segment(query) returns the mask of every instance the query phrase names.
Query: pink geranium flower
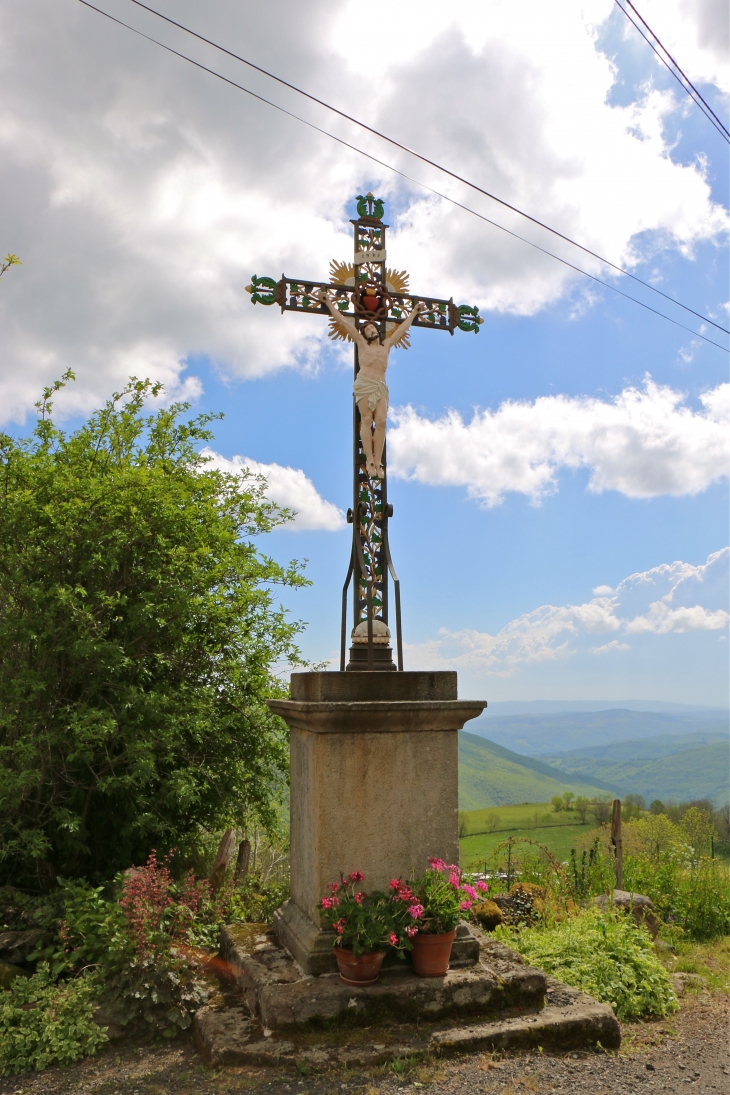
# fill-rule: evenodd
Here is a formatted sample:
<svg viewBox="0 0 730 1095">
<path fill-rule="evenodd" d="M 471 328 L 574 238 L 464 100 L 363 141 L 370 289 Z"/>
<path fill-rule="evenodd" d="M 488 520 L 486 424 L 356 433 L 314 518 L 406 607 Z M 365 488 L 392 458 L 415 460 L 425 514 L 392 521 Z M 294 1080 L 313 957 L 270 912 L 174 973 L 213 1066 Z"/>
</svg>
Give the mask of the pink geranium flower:
<svg viewBox="0 0 730 1095">
<path fill-rule="evenodd" d="M 423 916 L 424 912 L 424 907 L 419 904 L 414 904 L 409 907 L 408 912 L 413 919 L 419 919 Z"/>
<path fill-rule="evenodd" d="M 358 882 L 364 880 L 364 874 L 358 871 L 354 871 L 349 875 L 351 882 Z"/>
<path fill-rule="evenodd" d="M 447 869 L 446 865 L 443 859 L 432 857 L 430 857 L 429 860 L 430 867 L 434 870 L 441 871 Z"/>
<path fill-rule="evenodd" d="M 461 902 L 460 909 L 466 911 L 470 909 L 472 905 L 472 901 L 466 900 Z"/>
<path fill-rule="evenodd" d="M 415 926 L 409 926 L 405 928 L 405 933 L 410 939 L 418 933 L 418 928 Z"/>
<path fill-rule="evenodd" d="M 480 880 L 476 884 L 476 889 L 483 893 L 487 893 L 489 888 L 486 882 Z"/>
<path fill-rule="evenodd" d="M 333 899 L 325 897 L 321 902 L 321 907 L 324 909 L 328 909 L 332 908 L 333 904 Z"/>
<path fill-rule="evenodd" d="M 364 896 L 364 893 L 360 892 L 358 892 L 354 894 L 354 899 L 356 903 L 361 904 Z"/>
<path fill-rule="evenodd" d="M 399 890 L 402 885 L 401 879 L 394 878 L 390 880 L 389 888 L 393 890 Z"/>
<path fill-rule="evenodd" d="M 461 889 L 473 900 L 477 900 L 478 898 L 477 892 L 475 888 L 469 884 L 463 883 Z"/>
<path fill-rule="evenodd" d="M 460 887 L 460 877 L 457 871 L 452 871 L 450 875 L 448 880 L 450 885 L 457 889 Z"/>
<path fill-rule="evenodd" d="M 398 942 L 399 942 L 398 937 L 395 933 L 391 932 L 389 936 L 389 941 L 392 946 L 397 946 Z"/>
<path fill-rule="evenodd" d="M 329 887 L 332 892 L 335 893 L 340 889 L 340 884 L 336 882 L 332 882 Z"/>
</svg>

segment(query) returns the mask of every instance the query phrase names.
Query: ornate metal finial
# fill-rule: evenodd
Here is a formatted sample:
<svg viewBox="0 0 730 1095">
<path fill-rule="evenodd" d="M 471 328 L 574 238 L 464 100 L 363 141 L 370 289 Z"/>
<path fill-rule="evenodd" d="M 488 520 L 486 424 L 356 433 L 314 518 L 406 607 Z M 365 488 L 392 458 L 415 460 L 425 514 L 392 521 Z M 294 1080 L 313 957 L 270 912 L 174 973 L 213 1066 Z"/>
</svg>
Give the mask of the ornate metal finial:
<svg viewBox="0 0 730 1095">
<path fill-rule="evenodd" d="M 384 200 L 375 197 L 370 191 L 365 195 L 357 195 L 357 212 L 359 217 L 367 217 L 381 221 L 384 214 Z"/>
</svg>

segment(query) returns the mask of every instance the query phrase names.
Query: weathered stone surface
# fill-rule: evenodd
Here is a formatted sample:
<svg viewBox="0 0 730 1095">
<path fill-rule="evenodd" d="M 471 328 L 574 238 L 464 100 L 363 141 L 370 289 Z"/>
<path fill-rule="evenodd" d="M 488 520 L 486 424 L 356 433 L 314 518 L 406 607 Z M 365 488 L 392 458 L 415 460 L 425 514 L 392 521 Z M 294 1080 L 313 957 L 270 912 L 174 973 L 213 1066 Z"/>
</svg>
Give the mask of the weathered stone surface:
<svg viewBox="0 0 730 1095">
<path fill-rule="evenodd" d="M 620 1048 L 621 1037 L 619 1024 L 610 1007 L 596 1002 L 588 996 L 561 1006 L 548 1006 L 536 1014 L 515 1017 L 433 1033 L 430 1042 L 431 1049 L 443 1054 L 489 1050 L 503 1051 L 544 1046 L 557 1046 L 564 1049 L 583 1048 L 599 1044 L 606 1049 Z"/>
<path fill-rule="evenodd" d="M 371 1032 L 372 1041 L 362 1042 L 362 1028 L 355 1024 L 351 1038 L 341 1032 L 337 1038 L 326 1031 L 307 1034 L 306 1040 L 294 1033 L 282 1041 L 250 1017 L 244 1008 L 211 1006 L 201 1009 L 195 1019 L 195 1035 L 198 1046 L 211 1065 L 272 1064 L 305 1062 L 315 1067 L 337 1064 L 353 1068 L 365 1068 L 399 1058 L 415 1058 L 431 1053 L 446 1055 L 490 1049 L 503 1051 L 542 1046 L 569 1049 L 587 1048 L 599 1044 L 607 1050 L 620 1047 L 620 1027 L 610 1008 L 552 979 L 548 979 L 547 1007 L 521 1015 L 515 1007 L 509 1015 L 500 1015 L 487 1022 L 440 1029 L 427 1022 L 410 1026 L 399 1022 L 396 1029 L 387 1022 L 373 1025 Z"/>
<path fill-rule="evenodd" d="M 691 973 L 678 972 L 671 975 L 670 978 L 674 992 L 678 996 L 682 996 L 686 992 L 687 988 L 703 988 L 706 984 L 705 978 L 700 975 Z"/>
<path fill-rule="evenodd" d="M 6 931 L 0 934 L 0 959 L 11 964 L 22 964 L 38 945 L 47 942 L 50 938 L 46 932 L 38 929 L 19 931 Z"/>
<path fill-rule="evenodd" d="M 659 928 L 659 923 L 653 903 L 648 896 L 617 889 L 614 889 L 612 900 L 613 906 L 627 912 L 631 912 L 638 924 L 644 925 L 655 939 Z M 594 903 L 604 912 L 610 899 L 604 894 L 594 898 Z"/>
<path fill-rule="evenodd" d="M 4 990 L 10 986 L 13 980 L 19 976 L 30 976 L 23 970 L 15 965 L 0 959 L 0 990 Z"/>
<path fill-rule="evenodd" d="M 436 700 L 457 700 L 457 673 L 452 671 L 427 672 L 370 672 L 357 674 L 326 671 L 291 674 L 291 698 L 295 701 L 318 702 Z"/>
<path fill-rule="evenodd" d="M 205 1006 L 198 1010 L 194 1019 L 194 1032 L 196 1043 L 205 1057 L 213 1067 L 238 1064 L 245 1059 L 245 1052 L 256 1036 L 255 1025 L 247 1009 L 217 1005 L 213 1003 Z"/>
<path fill-rule="evenodd" d="M 546 978 L 543 972 L 527 966 L 507 949 L 497 947 L 490 962 L 490 947 L 485 944 L 485 960 L 467 968 L 450 970 L 444 978 L 419 978 L 405 962 L 382 970 L 377 984 L 358 989 L 345 985 L 336 973 L 315 977 L 305 975 L 284 949 L 267 936 L 240 939 L 235 928 L 224 928 L 222 935 L 221 953 L 232 968 L 252 1013 L 258 1016 L 265 1027 L 272 1030 L 287 1029 L 344 1015 L 368 1017 L 390 1014 L 402 1019 L 433 1020 L 446 1015 L 482 1015 L 499 1011 L 507 1007 L 537 1008 L 541 1007 L 546 989 Z M 469 936 L 478 947 L 480 940 Z"/>
</svg>

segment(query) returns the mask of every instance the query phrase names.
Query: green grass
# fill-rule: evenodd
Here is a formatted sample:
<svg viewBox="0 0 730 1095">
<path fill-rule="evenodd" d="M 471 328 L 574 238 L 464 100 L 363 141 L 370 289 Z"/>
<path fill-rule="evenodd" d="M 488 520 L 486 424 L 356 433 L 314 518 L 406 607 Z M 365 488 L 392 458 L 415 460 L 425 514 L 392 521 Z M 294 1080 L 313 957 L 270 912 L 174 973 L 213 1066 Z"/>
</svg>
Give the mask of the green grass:
<svg viewBox="0 0 730 1095">
<path fill-rule="evenodd" d="M 595 828 L 593 821 L 583 825 L 578 824 L 567 826 L 521 829 L 465 837 L 460 842 L 462 868 L 469 870 L 476 870 L 487 862 L 496 846 L 511 837 L 532 840 L 544 845 L 561 862 L 568 859 L 571 848 L 577 848 L 585 835 Z M 528 852 L 528 846 L 522 844 L 521 851 Z"/>
<path fill-rule="evenodd" d="M 597 826 L 590 815 L 587 824 L 581 824 L 575 811 L 565 811 L 555 812 L 549 804 L 532 804 L 509 805 L 460 813 L 460 822 L 467 832 L 460 842 L 462 868 L 475 869 L 487 861 L 496 847 L 510 837 L 534 840 L 545 846 L 561 861 L 567 859 L 571 849 L 584 844 L 583 838 Z M 496 820 L 495 831 L 488 831 Z"/>
<path fill-rule="evenodd" d="M 555 826 L 576 826 L 580 822 L 575 810 L 555 812 L 550 803 L 524 803 L 517 805 L 507 805 L 460 812 L 460 824 L 465 824 L 464 837 L 495 830 L 505 830 L 547 828 Z"/>
</svg>

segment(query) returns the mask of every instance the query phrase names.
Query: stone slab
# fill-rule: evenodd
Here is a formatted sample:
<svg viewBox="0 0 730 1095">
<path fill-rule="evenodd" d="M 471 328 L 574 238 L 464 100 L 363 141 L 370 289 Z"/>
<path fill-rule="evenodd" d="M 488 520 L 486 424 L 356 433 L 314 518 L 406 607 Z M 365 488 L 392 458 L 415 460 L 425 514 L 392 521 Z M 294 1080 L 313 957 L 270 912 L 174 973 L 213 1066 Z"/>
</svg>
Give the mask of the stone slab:
<svg viewBox="0 0 730 1095">
<path fill-rule="evenodd" d="M 400 1020 L 425 1021 L 456 1015 L 484 1015 L 503 1011 L 507 1008 L 538 1009 L 543 1005 L 547 982 L 544 972 L 530 967 L 506 948 L 497 949 L 492 956 L 486 943 L 479 962 L 466 968 L 452 969 L 443 978 L 420 978 L 405 961 L 383 969 L 376 985 L 358 988 L 346 985 L 335 972 L 315 977 L 306 975 L 285 950 L 269 935 L 241 942 L 234 927 L 222 931 L 221 954 L 236 979 L 251 1012 L 268 1030 L 277 1031 L 326 1023 L 346 1016 L 350 1019 L 381 1020 L 388 1014 Z M 480 941 L 469 935 L 478 946 Z"/>
<path fill-rule="evenodd" d="M 299 702 L 388 701 L 428 700 L 457 700 L 457 674 L 453 672 L 408 672 L 376 671 L 359 674 L 326 671 L 322 672 L 296 673 L 291 674 L 291 699 Z"/>
<path fill-rule="evenodd" d="M 291 899 L 274 912 L 273 932 L 278 943 L 286 949 L 306 975 L 318 976 L 338 971 L 333 949 L 333 933 L 317 928 Z M 450 967 L 456 969 L 474 965 L 479 959 L 479 942 L 466 923 L 460 922 L 452 949 Z M 239 926 L 223 930 L 227 933 L 224 945 L 229 954 L 234 955 L 240 946 L 237 936 L 241 930 Z M 385 965 L 397 965 L 399 961 L 397 956 L 385 959 Z"/>
<path fill-rule="evenodd" d="M 426 1056 L 446 1056 L 487 1050 L 504 1052 L 541 1047 L 566 1050 L 594 1048 L 619 1049 L 621 1041 L 620 1027 L 610 1007 L 600 1004 L 578 991 L 548 978 L 547 1004 L 540 1011 L 523 1014 L 498 1015 L 489 1021 L 440 1029 L 434 1024 L 374 1026 L 365 1031 L 356 1027 L 333 1036 L 333 1032 L 323 1031 L 303 1039 L 295 1034 L 284 1039 L 252 1020 L 245 1008 L 227 1007 L 219 1000 L 199 1010 L 194 1021 L 195 1038 L 199 1049 L 211 1065 L 272 1065 L 306 1063 L 311 1066 L 325 1068 L 337 1065 L 349 1068 L 368 1068 L 399 1058 L 418 1058 Z"/>
</svg>

